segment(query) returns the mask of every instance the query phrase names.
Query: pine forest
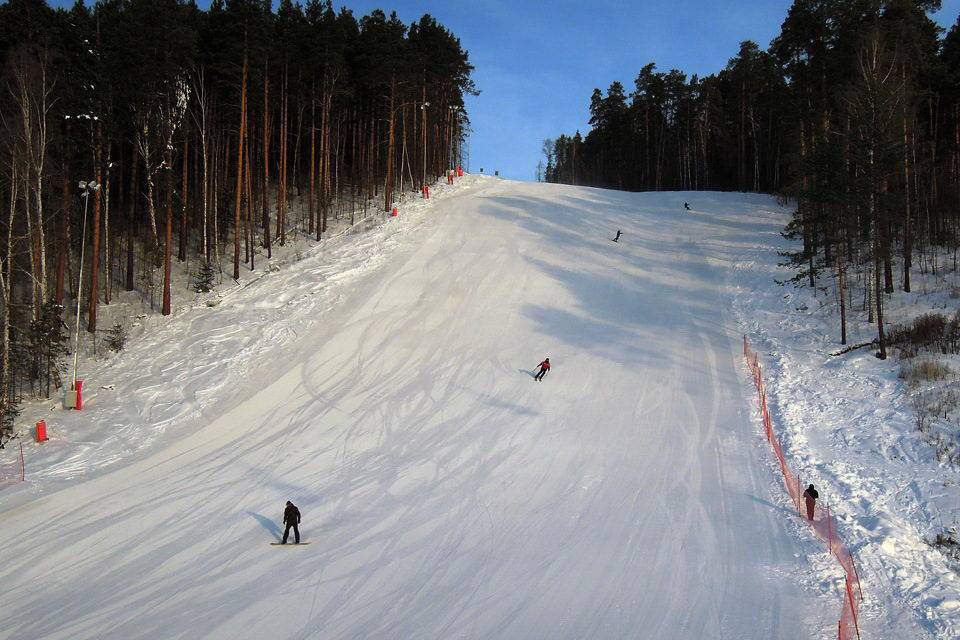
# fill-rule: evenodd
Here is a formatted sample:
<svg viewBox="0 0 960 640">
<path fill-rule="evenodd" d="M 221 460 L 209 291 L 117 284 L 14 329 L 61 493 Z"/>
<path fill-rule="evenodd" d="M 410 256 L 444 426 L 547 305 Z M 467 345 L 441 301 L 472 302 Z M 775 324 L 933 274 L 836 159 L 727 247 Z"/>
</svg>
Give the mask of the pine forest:
<svg viewBox="0 0 960 640">
<path fill-rule="evenodd" d="M 960 238 L 960 21 L 946 33 L 928 16 L 942 6 L 939 0 L 795 0 L 767 51 L 747 40 L 719 73 L 700 78 L 675 69 L 662 73 L 653 62 L 640 69 L 630 93 L 619 80 L 589 97 L 590 131 L 585 137 L 578 132 L 546 141 L 538 175 L 543 181 L 638 191 L 683 190 L 747 191 L 779 194 L 796 205 L 794 219 L 785 233 L 802 239 L 802 250 L 786 257 L 795 267 L 794 283 L 816 287 L 823 277 L 830 279 L 839 303 L 839 342 L 847 345 L 846 315 L 850 306 L 859 305 L 876 322 L 878 357 L 886 358 L 883 312 L 884 295 L 911 290 L 911 267 L 937 270 L 937 257 L 947 252 L 955 269 Z M 851 277 L 861 284 L 854 300 Z"/>
<path fill-rule="evenodd" d="M 368 209 L 389 211 L 400 191 L 418 191 L 457 164 L 461 140 L 470 129 L 463 96 L 475 92 L 468 55 L 455 35 L 428 14 L 409 25 L 379 10 L 358 18 L 347 7 L 336 11 L 329 0 L 281 1 L 273 8 L 269 0 L 215 0 L 205 12 L 188 0 L 106 0 L 89 7 L 78 1 L 70 10 L 54 9 L 41 0 L 13 0 L 0 6 L 0 159 L 2 332 L 0 420 L 9 427 L 24 394 L 47 397 L 62 385 L 75 322 L 89 336 L 118 329 L 98 326 L 98 309 L 121 291 L 138 293 L 156 313 L 170 315 L 172 287 L 206 291 L 215 278 L 240 278 L 241 270 L 253 270 L 293 236 L 322 240 L 331 221 L 363 215 Z M 172 282 L 172 262 L 189 263 L 193 282 Z"/>
</svg>

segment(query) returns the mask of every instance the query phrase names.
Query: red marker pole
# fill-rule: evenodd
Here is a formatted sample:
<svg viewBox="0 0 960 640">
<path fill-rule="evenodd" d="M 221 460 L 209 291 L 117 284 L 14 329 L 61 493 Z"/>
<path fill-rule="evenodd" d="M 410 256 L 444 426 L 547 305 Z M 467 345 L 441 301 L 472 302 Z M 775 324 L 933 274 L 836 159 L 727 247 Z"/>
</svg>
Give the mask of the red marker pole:
<svg viewBox="0 0 960 640">
<path fill-rule="evenodd" d="M 74 389 L 76 392 L 76 403 L 75 410 L 82 410 L 82 390 L 83 380 L 78 378 L 75 382 Z"/>
<path fill-rule="evenodd" d="M 44 420 L 40 420 L 36 422 L 35 429 L 35 438 L 38 443 L 44 442 L 48 440 L 46 429 L 46 424 Z"/>
</svg>

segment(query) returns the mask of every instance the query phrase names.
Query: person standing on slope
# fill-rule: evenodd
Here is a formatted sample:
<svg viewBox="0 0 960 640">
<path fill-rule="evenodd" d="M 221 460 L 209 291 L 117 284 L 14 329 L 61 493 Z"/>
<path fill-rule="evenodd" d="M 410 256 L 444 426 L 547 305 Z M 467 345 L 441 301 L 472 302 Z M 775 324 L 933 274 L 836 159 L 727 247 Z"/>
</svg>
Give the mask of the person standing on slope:
<svg viewBox="0 0 960 640">
<path fill-rule="evenodd" d="M 622 234 L 622 233 L 620 229 L 618 229 L 615 237 L 613 240 L 614 242 L 618 242 L 619 238 Z"/>
<path fill-rule="evenodd" d="M 289 536 L 290 529 L 293 528 L 295 536 L 295 543 L 300 544 L 300 536 L 298 528 L 301 518 L 299 510 L 291 501 L 287 501 L 284 513 L 284 518 L 285 530 L 281 544 L 286 544 Z"/>
<path fill-rule="evenodd" d="M 818 493 L 813 484 L 810 484 L 803 494 L 805 501 L 808 519 L 812 521 L 814 520 L 815 503 L 819 496 Z"/>
<path fill-rule="evenodd" d="M 538 365 L 539 370 L 534 376 L 537 381 L 542 381 L 543 378 L 546 372 L 550 370 L 550 362 L 548 357 Z"/>
</svg>

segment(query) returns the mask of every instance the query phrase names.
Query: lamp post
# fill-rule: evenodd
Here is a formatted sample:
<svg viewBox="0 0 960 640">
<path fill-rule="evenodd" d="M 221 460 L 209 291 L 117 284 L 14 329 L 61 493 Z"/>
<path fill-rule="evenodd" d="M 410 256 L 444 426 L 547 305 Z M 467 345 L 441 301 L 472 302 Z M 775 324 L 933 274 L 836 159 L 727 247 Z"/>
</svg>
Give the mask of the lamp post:
<svg viewBox="0 0 960 640">
<path fill-rule="evenodd" d="M 427 185 L 426 177 L 427 157 L 427 113 L 426 109 L 430 106 L 430 102 L 424 100 L 420 105 L 420 109 L 422 113 L 422 145 L 423 149 L 422 156 L 422 181 L 421 188 Z"/>
<path fill-rule="evenodd" d="M 78 282 L 75 339 L 73 370 L 71 389 L 76 389 L 79 345 L 79 334 L 84 261 L 85 239 L 89 196 L 92 191 L 95 195 L 99 192 L 100 186 L 97 182 L 93 181 L 86 182 L 81 180 L 79 187 L 83 190 L 84 206 L 83 229 L 81 240 L 81 251 Z"/>
</svg>

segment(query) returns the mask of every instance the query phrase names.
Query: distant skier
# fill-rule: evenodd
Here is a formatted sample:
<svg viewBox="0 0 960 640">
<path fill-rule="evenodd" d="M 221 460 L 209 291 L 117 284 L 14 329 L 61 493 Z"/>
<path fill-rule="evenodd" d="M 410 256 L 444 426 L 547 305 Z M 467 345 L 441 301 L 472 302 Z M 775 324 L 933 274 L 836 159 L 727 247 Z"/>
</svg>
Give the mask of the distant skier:
<svg viewBox="0 0 960 640">
<path fill-rule="evenodd" d="M 301 518 L 299 510 L 291 501 L 287 501 L 283 521 L 286 526 L 281 544 L 286 544 L 289 536 L 290 529 L 293 528 L 295 535 L 295 543 L 300 544 L 300 536 L 298 528 Z"/>
<path fill-rule="evenodd" d="M 545 358 L 545 360 L 538 365 L 539 370 L 535 376 L 534 376 L 537 381 L 542 381 L 543 378 L 546 372 L 550 370 L 550 363 L 549 358 Z"/>
<path fill-rule="evenodd" d="M 819 495 L 813 484 L 810 484 L 803 494 L 805 501 L 808 519 L 812 521 L 814 520 L 815 503 L 819 496 Z"/>
<path fill-rule="evenodd" d="M 689 204 L 690 203 L 684 202 L 684 206 L 686 210 L 690 211 L 691 209 L 691 208 Z"/>
<path fill-rule="evenodd" d="M 614 242 L 618 242 L 619 238 L 622 234 L 622 233 L 620 229 L 618 229 L 615 237 L 613 240 Z"/>
</svg>

